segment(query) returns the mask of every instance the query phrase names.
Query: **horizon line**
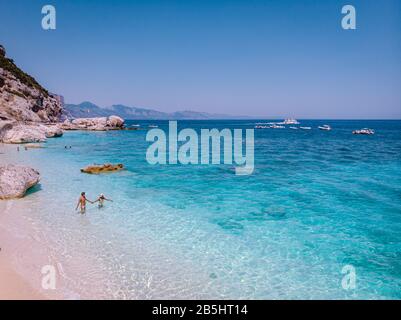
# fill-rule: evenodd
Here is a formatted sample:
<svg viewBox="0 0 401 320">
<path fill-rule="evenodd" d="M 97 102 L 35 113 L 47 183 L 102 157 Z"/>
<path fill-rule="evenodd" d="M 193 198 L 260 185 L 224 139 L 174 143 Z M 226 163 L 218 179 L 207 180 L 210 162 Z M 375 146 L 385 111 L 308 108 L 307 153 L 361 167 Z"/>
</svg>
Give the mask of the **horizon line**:
<svg viewBox="0 0 401 320">
<path fill-rule="evenodd" d="M 309 118 L 290 116 L 276 116 L 272 117 L 260 115 L 237 115 L 221 113 L 212 113 L 208 111 L 200 111 L 188 109 L 177 110 L 173 111 L 161 111 L 153 107 L 143 106 L 136 106 L 128 105 L 121 103 L 115 103 L 108 106 L 101 106 L 95 103 L 87 100 L 77 103 L 65 102 L 64 105 L 79 105 L 85 103 L 90 103 L 102 109 L 108 109 L 108 107 L 117 106 L 119 105 L 131 108 L 145 109 L 163 113 L 170 114 L 178 112 L 185 112 L 206 113 L 212 115 L 223 115 L 238 118 L 245 118 L 243 119 L 229 119 L 225 118 L 203 119 L 180 119 L 183 120 L 206 121 L 211 120 L 280 120 L 284 119 L 295 118 L 298 120 L 333 120 L 363 121 L 373 121 L 377 120 L 384 121 L 397 121 L 401 120 L 401 117 L 397 118 L 329 118 L 331 117 L 325 118 L 321 117 L 315 118 Z M 147 118 L 149 119 L 124 119 L 127 120 L 154 120 L 167 121 L 170 119 L 159 119 L 155 118 L 153 119 Z"/>
</svg>

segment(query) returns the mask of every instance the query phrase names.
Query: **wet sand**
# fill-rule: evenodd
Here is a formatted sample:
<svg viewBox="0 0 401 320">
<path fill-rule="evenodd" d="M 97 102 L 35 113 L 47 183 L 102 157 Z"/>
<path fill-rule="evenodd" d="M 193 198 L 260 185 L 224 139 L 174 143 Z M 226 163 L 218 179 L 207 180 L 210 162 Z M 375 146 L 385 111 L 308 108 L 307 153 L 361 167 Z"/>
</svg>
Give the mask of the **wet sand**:
<svg viewBox="0 0 401 320">
<path fill-rule="evenodd" d="M 0 254 L 0 300 L 40 300 L 47 299 L 38 291 L 33 289 L 28 282 L 15 272 L 14 268 L 7 262 L 8 258 L 6 254 L 4 254 L 4 250 L 2 247 L 2 251 Z"/>
</svg>

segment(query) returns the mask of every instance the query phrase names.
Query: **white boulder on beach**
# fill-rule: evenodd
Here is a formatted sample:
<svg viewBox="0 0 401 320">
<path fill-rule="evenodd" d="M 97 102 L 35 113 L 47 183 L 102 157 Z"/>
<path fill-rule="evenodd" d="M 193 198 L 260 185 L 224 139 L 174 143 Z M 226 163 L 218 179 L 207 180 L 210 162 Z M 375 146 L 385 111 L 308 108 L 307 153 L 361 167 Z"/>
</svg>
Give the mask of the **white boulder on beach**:
<svg viewBox="0 0 401 320">
<path fill-rule="evenodd" d="M 51 126 L 40 124 L 35 123 L 25 124 L 20 122 L 6 121 L 0 121 L 0 142 L 11 144 L 34 143 L 38 143 L 45 142 L 48 138 L 61 137 L 63 134 L 63 130 L 57 125 L 51 125 Z"/>
<path fill-rule="evenodd" d="M 0 166 L 0 200 L 3 200 L 23 197 L 28 189 L 34 186 L 39 182 L 40 178 L 39 172 L 29 167 L 10 164 Z"/>
</svg>

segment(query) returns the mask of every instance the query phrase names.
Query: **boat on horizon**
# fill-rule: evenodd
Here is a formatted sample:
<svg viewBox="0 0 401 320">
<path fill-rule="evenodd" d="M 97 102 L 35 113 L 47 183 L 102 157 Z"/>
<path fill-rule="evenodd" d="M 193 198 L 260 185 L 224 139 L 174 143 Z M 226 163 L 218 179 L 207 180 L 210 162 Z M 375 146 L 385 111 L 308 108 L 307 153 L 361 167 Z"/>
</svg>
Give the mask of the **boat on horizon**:
<svg viewBox="0 0 401 320">
<path fill-rule="evenodd" d="M 286 119 L 282 122 L 276 123 L 279 125 L 295 125 L 300 124 L 297 120 L 292 118 L 287 118 L 289 119 Z"/>
</svg>

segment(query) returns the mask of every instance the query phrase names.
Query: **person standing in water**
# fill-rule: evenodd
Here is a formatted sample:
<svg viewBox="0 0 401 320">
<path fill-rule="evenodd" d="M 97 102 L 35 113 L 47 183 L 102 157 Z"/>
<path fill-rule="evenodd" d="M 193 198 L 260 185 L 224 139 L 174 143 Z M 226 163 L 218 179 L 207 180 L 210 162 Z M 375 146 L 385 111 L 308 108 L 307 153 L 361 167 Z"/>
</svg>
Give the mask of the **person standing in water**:
<svg viewBox="0 0 401 320">
<path fill-rule="evenodd" d="M 86 201 L 90 202 L 91 204 L 95 203 L 86 198 L 85 192 L 82 192 L 77 204 L 75 211 L 76 210 L 77 210 L 79 206 L 81 214 L 84 214 L 86 210 Z"/>
<path fill-rule="evenodd" d="M 109 201 L 113 202 L 113 200 L 109 199 L 106 198 L 103 193 L 101 194 L 100 194 L 98 198 L 94 203 L 99 202 L 98 207 L 101 208 L 104 206 L 104 201 Z"/>
</svg>

